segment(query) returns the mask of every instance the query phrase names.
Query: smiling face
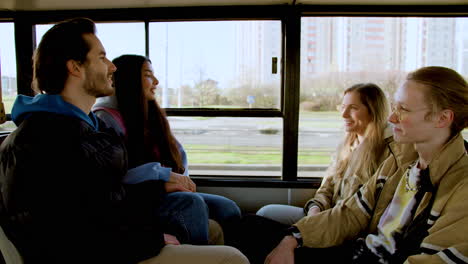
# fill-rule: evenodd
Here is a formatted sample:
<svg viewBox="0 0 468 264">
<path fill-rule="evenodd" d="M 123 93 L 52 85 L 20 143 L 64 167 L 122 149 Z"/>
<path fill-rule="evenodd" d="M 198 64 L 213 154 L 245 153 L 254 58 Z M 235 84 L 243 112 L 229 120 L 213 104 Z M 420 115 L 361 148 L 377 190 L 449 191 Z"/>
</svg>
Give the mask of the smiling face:
<svg viewBox="0 0 468 264">
<path fill-rule="evenodd" d="M 158 79 L 155 77 L 151 63 L 149 61 L 145 61 L 142 66 L 141 74 L 141 78 L 143 93 L 145 97 L 148 101 L 153 100 L 155 100 L 155 94 L 156 88 L 159 83 Z"/>
<path fill-rule="evenodd" d="M 86 60 L 83 64 L 85 74 L 84 83 L 84 88 L 87 93 L 88 94 L 95 97 L 99 97 L 111 95 L 114 93 L 114 89 L 112 86 L 112 76 L 116 69 L 115 65 L 111 61 L 107 59 L 105 50 L 101 42 L 94 34 L 89 33 L 82 36 L 89 45 L 90 49 L 87 55 Z"/>
<path fill-rule="evenodd" d="M 364 136 L 368 125 L 372 119 L 367 108 L 361 101 L 360 96 L 358 92 L 353 91 L 345 94 L 343 100 L 341 108 L 342 117 L 343 117 L 345 125 L 345 132 L 352 132 L 356 133 L 361 136 Z"/>
<path fill-rule="evenodd" d="M 397 90 L 394 96 L 394 103 L 392 109 L 392 113 L 389 118 L 389 122 L 391 122 L 393 127 L 393 134 L 395 141 L 403 143 L 424 143 L 431 139 L 434 133 L 435 123 L 432 119 L 427 117 L 427 116 L 431 109 L 426 101 L 425 94 L 427 88 L 423 84 L 412 81 L 407 81 L 399 88 Z"/>
</svg>

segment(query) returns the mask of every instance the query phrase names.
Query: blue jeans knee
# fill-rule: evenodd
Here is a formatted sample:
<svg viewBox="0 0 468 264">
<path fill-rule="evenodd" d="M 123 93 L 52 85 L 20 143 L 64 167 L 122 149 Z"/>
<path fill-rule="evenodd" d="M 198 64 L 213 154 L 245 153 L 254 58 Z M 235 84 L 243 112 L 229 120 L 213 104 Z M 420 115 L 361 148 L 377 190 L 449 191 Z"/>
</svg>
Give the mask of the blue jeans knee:
<svg viewBox="0 0 468 264">
<path fill-rule="evenodd" d="M 188 243 L 198 245 L 206 245 L 208 242 L 208 208 L 203 199 L 195 193 L 185 192 L 176 192 L 167 194 L 159 210 L 159 216 L 169 231 L 174 233 L 181 243 Z"/>
<path fill-rule="evenodd" d="M 241 210 L 235 202 L 230 199 L 223 196 L 211 194 L 203 193 L 196 193 L 201 197 L 202 197 L 204 201 L 208 207 L 209 213 L 209 218 L 215 220 L 222 225 L 225 221 L 231 220 L 240 219 L 241 215 Z"/>
</svg>

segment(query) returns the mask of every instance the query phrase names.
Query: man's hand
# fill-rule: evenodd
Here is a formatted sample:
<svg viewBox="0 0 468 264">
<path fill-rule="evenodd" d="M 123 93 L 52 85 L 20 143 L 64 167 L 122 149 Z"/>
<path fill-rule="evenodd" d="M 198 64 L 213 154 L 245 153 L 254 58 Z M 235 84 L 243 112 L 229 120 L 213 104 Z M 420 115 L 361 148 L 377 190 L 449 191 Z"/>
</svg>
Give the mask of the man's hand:
<svg viewBox="0 0 468 264">
<path fill-rule="evenodd" d="M 196 186 L 194 182 L 190 179 L 190 177 L 182 175 L 177 173 L 171 172 L 168 183 L 177 184 L 181 186 L 191 192 L 195 192 L 196 190 Z"/>
<path fill-rule="evenodd" d="M 307 216 L 312 216 L 317 214 L 320 213 L 320 208 L 317 206 L 313 206 L 311 207 L 310 207 L 308 211 Z"/>
<path fill-rule="evenodd" d="M 180 243 L 176 237 L 172 235 L 168 234 L 164 234 L 164 241 L 166 245 L 172 244 L 170 245 L 180 245 Z"/>
<path fill-rule="evenodd" d="M 278 245 L 266 258 L 264 263 L 267 264 L 294 264 L 294 249 L 298 246 L 297 241 L 293 236 L 289 235 L 283 238 L 283 239 Z"/>
</svg>

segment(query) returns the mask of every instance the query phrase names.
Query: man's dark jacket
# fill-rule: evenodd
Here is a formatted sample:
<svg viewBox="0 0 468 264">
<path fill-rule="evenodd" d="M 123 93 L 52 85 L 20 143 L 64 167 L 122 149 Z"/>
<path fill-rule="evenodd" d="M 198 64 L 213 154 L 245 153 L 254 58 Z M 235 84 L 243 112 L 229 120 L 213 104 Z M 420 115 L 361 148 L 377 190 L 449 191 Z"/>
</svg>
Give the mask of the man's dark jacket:
<svg viewBox="0 0 468 264">
<path fill-rule="evenodd" d="M 2 214 L 2 225 L 13 242 L 18 248 L 26 263 L 135 263 L 144 259 L 157 255 L 164 244 L 162 232 L 158 228 L 153 212 L 163 192 L 161 182 L 152 181 L 130 186 L 121 184 L 121 179 L 127 171 L 127 160 L 125 147 L 113 130 L 106 128 L 104 123 L 94 117 L 91 123 L 83 117 L 60 113 L 60 111 L 43 111 L 41 109 L 22 113 L 18 127 L 0 146 L 0 179 Z M 153 199 L 148 199 L 147 193 L 156 191 Z"/>
</svg>

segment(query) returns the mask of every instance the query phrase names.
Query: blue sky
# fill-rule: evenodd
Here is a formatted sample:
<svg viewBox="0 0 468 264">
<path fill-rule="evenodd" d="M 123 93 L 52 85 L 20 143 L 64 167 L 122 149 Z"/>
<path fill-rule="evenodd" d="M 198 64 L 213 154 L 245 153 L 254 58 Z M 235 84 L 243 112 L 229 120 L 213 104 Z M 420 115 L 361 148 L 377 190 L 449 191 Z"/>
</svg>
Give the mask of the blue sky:
<svg viewBox="0 0 468 264">
<path fill-rule="evenodd" d="M 150 23 L 150 55 L 155 73 L 163 86 L 178 87 L 184 84 L 193 85 L 194 80 L 198 79 L 200 69 L 203 69 L 204 77 L 214 79 L 223 86 L 233 79 L 234 73 L 234 47 L 235 43 L 234 26 L 234 22 L 192 22 Z M 111 60 L 123 54 L 139 54 L 144 55 L 144 23 L 99 23 L 97 27 L 97 34 L 106 49 L 107 57 Z M 44 33 L 49 29 L 52 25 L 41 25 L 36 28 L 36 34 L 39 40 Z M 169 55 L 166 61 L 166 53 Z M 167 73 L 166 68 L 170 69 Z"/>
<path fill-rule="evenodd" d="M 236 46 L 236 24 L 243 23 L 249 23 L 249 21 L 209 21 L 205 22 L 150 22 L 150 55 L 156 75 L 160 81 L 161 86 L 176 88 L 182 85 L 193 85 L 200 77 L 200 71 L 203 72 L 203 80 L 208 78 L 218 81 L 221 88 L 236 84 L 235 74 L 236 56 L 235 52 Z M 109 60 L 123 54 L 128 53 L 144 55 L 144 22 L 136 23 L 101 23 L 97 25 L 98 35 L 107 51 Z M 12 22 L 1 22 L 0 27 L 0 46 L 1 72 L 3 76 L 15 77 L 16 73 L 16 62 L 14 42 L 14 28 Z M 468 18 L 456 18 L 461 22 L 458 33 L 465 35 L 468 29 Z M 52 25 L 38 25 L 36 29 L 38 40 Z M 458 60 L 464 60 L 460 55 Z M 414 65 L 407 68 L 414 68 Z"/>
<path fill-rule="evenodd" d="M 150 57 L 153 62 L 153 67 L 163 86 L 168 75 L 169 87 L 177 87 L 181 84 L 188 84 L 193 85 L 193 80 L 198 78 L 199 72 L 203 68 L 204 76 L 219 81 L 221 85 L 233 80 L 234 73 L 234 47 L 235 43 L 234 22 L 202 22 L 196 23 L 190 22 L 150 23 Z M 144 54 L 144 23 L 103 23 L 97 25 L 98 35 L 106 49 L 109 60 L 123 54 Z M 16 73 L 15 63 L 14 30 L 13 23 L 0 23 L 0 32 L 2 39 L 0 46 L 0 53 L 2 69 L 2 75 L 14 77 Z M 38 41 L 52 25 L 40 25 L 35 28 Z M 166 51 L 168 51 L 168 62 L 169 71 L 166 76 Z M 168 36 L 169 42 L 165 41 Z M 169 29 L 168 34 L 165 32 Z"/>
<path fill-rule="evenodd" d="M 16 75 L 16 70 L 15 66 L 16 64 L 16 60 L 14 42 L 14 30 L 13 23 L 0 23 L 0 37 L 1 35 L 0 44 L 0 52 L 1 68 L 1 72 L 2 76 L 6 76 L 15 77 Z"/>
</svg>

